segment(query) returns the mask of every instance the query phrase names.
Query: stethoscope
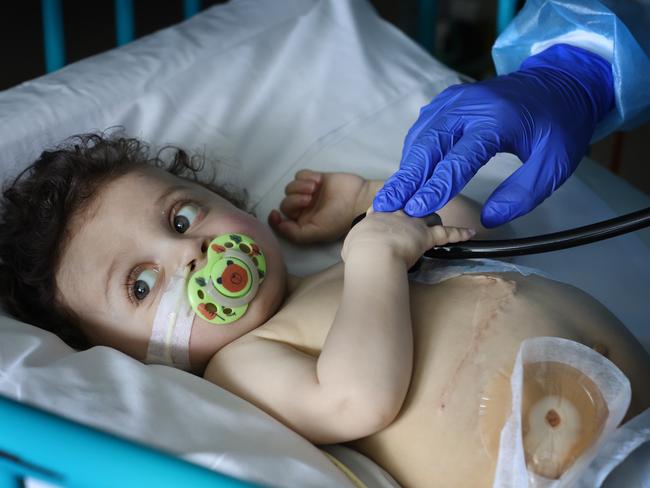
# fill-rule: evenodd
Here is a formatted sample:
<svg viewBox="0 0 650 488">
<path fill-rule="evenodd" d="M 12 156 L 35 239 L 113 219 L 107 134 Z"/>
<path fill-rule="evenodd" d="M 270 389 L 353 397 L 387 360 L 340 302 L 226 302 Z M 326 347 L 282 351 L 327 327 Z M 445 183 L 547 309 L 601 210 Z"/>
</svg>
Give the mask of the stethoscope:
<svg viewBox="0 0 650 488">
<path fill-rule="evenodd" d="M 638 230 L 650 226 L 650 207 L 635 212 L 585 226 L 558 232 L 516 239 L 494 240 L 471 240 L 432 248 L 424 253 L 423 258 L 442 259 L 497 258 L 502 257 L 534 254 L 560 250 L 595 242 Z M 440 216 L 434 213 L 426 217 L 428 225 L 443 225 Z M 362 213 L 353 220 L 352 227 L 364 218 L 366 214 Z"/>
</svg>

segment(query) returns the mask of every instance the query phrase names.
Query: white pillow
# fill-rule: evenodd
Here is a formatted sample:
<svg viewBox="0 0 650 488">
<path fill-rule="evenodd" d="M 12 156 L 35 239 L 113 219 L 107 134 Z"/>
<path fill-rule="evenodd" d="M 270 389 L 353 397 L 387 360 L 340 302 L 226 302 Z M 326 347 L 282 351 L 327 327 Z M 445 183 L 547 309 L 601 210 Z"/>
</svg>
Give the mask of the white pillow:
<svg viewBox="0 0 650 488">
<path fill-rule="evenodd" d="M 395 106 L 401 121 L 389 135 L 377 133 L 384 149 L 388 139 L 398 154 L 404 133 L 422 101 L 459 79 L 454 73 L 435 62 L 398 31 L 380 19 L 366 3 L 357 0 L 343 1 L 284 0 L 281 5 L 263 0 L 241 0 L 207 10 L 196 17 L 125 46 L 79 62 L 54 73 L 0 93 L 0 177 L 6 180 L 35 159 L 42 150 L 74 134 L 123 124 L 127 132 L 159 146 L 171 143 L 227 161 L 221 177 L 248 188 L 253 202 L 258 202 L 297 164 L 308 164 L 310 155 L 345 137 L 352 129 L 371 122 L 376 113 Z M 146 366 L 114 350 L 99 346 L 76 354 L 53 335 L 6 317 L 0 317 L 0 392 L 101 428 L 163 448 L 209 467 L 254 482 L 286 486 L 347 486 L 348 480 L 318 449 L 252 405 L 197 377 L 162 366 Z M 356 466 L 366 466 L 367 473 L 356 473 L 374 486 L 391 486 L 390 477 L 363 456 L 352 456 Z M 397 163 L 384 158 L 384 176 Z"/>
</svg>

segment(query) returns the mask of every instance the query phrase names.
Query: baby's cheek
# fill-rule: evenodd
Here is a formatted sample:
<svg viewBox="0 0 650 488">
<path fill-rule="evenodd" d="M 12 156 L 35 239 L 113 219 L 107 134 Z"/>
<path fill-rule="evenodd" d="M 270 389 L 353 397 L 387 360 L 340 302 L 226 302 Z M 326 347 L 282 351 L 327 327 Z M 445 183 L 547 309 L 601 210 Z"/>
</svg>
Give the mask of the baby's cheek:
<svg viewBox="0 0 650 488">
<path fill-rule="evenodd" d="M 194 318 L 192 328 L 192 335 L 196 334 L 200 334 L 201 336 L 207 338 L 211 336 L 210 332 L 215 330 L 222 326 L 211 323 L 209 321 L 202 317 L 200 313 L 197 313 Z"/>
<path fill-rule="evenodd" d="M 212 324 L 202 318 L 197 314 L 194 319 L 190 339 L 190 360 L 191 364 L 199 369 L 203 368 L 216 352 L 232 340 L 233 331 L 234 324 L 224 325 L 218 325 Z"/>
<path fill-rule="evenodd" d="M 254 234 L 261 223 L 253 216 L 243 211 L 237 209 L 231 212 L 220 214 L 216 217 L 215 223 L 218 228 L 218 232 L 221 234 L 235 233 L 248 234 L 246 235 Z"/>
<path fill-rule="evenodd" d="M 265 255 L 267 260 L 267 266 L 269 266 L 269 261 L 274 261 L 280 258 L 281 254 L 278 241 L 269 226 L 261 222 L 253 216 L 242 211 L 238 213 L 229 215 L 222 219 L 219 219 L 218 228 L 219 235 L 231 233 L 241 234 L 252 238 L 259 246 L 261 250 Z"/>
<path fill-rule="evenodd" d="M 150 318 L 144 314 L 139 316 L 128 312 L 118 313 L 113 309 L 109 312 L 98 316 L 91 316 L 87 322 L 86 332 L 92 344 L 112 347 L 140 361 L 145 361 L 153 326 L 153 316 Z"/>
</svg>

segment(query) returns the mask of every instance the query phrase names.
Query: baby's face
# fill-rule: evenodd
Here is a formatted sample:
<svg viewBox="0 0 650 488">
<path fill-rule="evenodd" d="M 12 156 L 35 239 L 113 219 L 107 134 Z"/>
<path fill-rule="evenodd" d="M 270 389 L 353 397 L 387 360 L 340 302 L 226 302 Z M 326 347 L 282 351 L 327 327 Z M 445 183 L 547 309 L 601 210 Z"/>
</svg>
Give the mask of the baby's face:
<svg viewBox="0 0 650 488">
<path fill-rule="evenodd" d="M 229 325 L 213 325 L 196 316 L 190 339 L 190 360 L 194 371 L 200 372 L 212 355 L 224 345 L 266 322 L 278 309 L 284 297 L 287 277 L 278 242 L 269 228 L 251 215 L 237 208 L 223 198 L 199 185 L 172 175 L 158 168 L 144 167 L 115 180 L 103 188 L 87 210 L 70 223 L 70 238 L 64 249 L 56 279 L 60 299 L 80 317 L 84 331 L 93 344 L 112 346 L 140 360 L 144 361 L 157 307 L 168 280 L 175 272 L 193 262 L 200 268 L 205 262 L 207 245 L 216 235 L 228 233 L 246 234 L 258 243 L 267 261 L 266 276 L 244 316 Z"/>
</svg>

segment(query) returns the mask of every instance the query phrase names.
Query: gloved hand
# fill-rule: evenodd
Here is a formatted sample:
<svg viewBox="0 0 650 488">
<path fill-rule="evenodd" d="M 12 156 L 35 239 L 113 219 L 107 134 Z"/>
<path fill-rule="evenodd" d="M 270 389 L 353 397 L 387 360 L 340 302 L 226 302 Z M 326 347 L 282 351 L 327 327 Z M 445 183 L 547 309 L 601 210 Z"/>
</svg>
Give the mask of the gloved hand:
<svg viewBox="0 0 650 488">
<path fill-rule="evenodd" d="M 376 194 L 373 203 L 374 210 L 387 212 L 402 208 L 411 216 L 420 217 L 438 210 L 459 192 L 488 160 L 498 152 L 508 152 L 516 155 L 525 163 L 491 193 L 482 210 L 481 221 L 485 227 L 495 227 L 529 212 L 545 199 L 571 175 L 584 155 L 597 123 L 614 107 L 614 92 L 611 65 L 601 57 L 578 47 L 559 44 L 526 59 L 518 71 L 481 82 L 453 86 L 443 91 L 428 105 L 422 108 L 418 119 L 406 136 L 400 168 Z"/>
</svg>

